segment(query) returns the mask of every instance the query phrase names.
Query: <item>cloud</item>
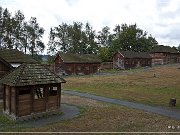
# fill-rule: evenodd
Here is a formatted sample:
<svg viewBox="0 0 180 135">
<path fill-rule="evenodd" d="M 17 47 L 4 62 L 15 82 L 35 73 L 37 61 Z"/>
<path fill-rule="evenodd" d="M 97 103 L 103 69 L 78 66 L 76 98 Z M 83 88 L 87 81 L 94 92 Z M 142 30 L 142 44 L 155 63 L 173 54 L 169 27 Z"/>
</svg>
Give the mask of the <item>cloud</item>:
<svg viewBox="0 0 180 135">
<path fill-rule="evenodd" d="M 1 0 L 0 3 L 3 7 L 7 7 L 12 13 L 16 10 L 21 10 L 25 15 L 27 20 L 32 16 L 36 17 L 41 26 L 45 28 L 46 32 L 44 38 L 46 44 L 48 40 L 48 34 L 51 27 L 57 26 L 63 22 L 70 23 L 77 21 L 85 23 L 88 22 L 92 25 L 95 30 L 97 31 L 101 30 L 104 26 L 108 25 L 111 29 L 114 29 L 115 25 L 124 23 L 131 24 L 136 23 L 138 27 L 146 31 L 157 39 L 160 44 L 172 45 L 178 45 L 179 40 L 178 38 L 180 35 L 180 31 L 178 26 L 180 22 L 180 7 L 179 9 L 180 1 L 178 0 L 125 0 L 127 1 L 121 0 L 33 0 L 29 1 L 25 0 Z"/>
<path fill-rule="evenodd" d="M 75 5 L 78 1 L 79 0 L 66 0 L 66 2 L 67 2 L 69 6 L 71 6 Z"/>
</svg>

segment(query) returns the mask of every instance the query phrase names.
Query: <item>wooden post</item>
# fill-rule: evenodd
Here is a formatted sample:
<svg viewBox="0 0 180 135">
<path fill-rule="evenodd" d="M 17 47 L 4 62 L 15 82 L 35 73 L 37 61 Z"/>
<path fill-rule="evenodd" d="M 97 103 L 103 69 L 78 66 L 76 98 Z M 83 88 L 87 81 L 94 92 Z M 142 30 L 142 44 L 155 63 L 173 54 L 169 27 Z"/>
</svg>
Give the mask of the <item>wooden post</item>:
<svg viewBox="0 0 180 135">
<path fill-rule="evenodd" d="M 31 113 L 34 113 L 34 91 L 35 87 L 33 85 L 30 90 L 31 96 Z"/>
<path fill-rule="evenodd" d="M 6 85 L 4 85 L 3 88 L 3 106 L 5 112 L 6 109 Z"/>
<path fill-rule="evenodd" d="M 171 98 L 169 102 L 169 106 L 173 106 L 172 107 L 176 106 L 176 99 L 175 98 Z"/>
<path fill-rule="evenodd" d="M 73 65 L 74 69 L 74 73 L 72 74 L 76 74 L 76 67 L 74 63 Z"/>
<path fill-rule="evenodd" d="M 49 87 L 49 85 L 47 85 L 44 87 L 45 93 L 45 110 L 48 111 L 48 99 L 49 93 L 48 95 L 49 91 L 48 93 Z"/>
<path fill-rule="evenodd" d="M 15 106 L 16 104 L 15 111 L 15 115 L 18 116 L 19 102 L 19 92 L 18 88 L 15 88 Z"/>
<path fill-rule="evenodd" d="M 61 107 L 61 84 L 62 83 L 58 84 L 57 88 L 58 96 L 58 109 L 62 108 Z"/>
<path fill-rule="evenodd" d="M 9 91 L 9 114 L 11 114 L 11 87 L 8 88 L 10 88 Z"/>
</svg>

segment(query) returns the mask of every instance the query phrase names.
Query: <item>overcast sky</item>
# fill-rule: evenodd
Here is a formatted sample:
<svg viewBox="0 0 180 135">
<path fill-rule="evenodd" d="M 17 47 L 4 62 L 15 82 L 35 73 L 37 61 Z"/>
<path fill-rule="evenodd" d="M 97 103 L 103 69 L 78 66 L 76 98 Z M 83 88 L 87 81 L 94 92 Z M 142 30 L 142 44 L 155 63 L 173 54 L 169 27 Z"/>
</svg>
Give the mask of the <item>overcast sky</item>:
<svg viewBox="0 0 180 135">
<path fill-rule="evenodd" d="M 105 26 L 110 26 L 111 30 L 114 29 L 115 25 L 124 23 L 131 24 L 136 23 L 138 27 L 146 31 L 154 37 L 160 44 L 172 46 L 178 46 L 180 43 L 180 0 L 0 0 L 0 5 L 4 8 L 9 8 L 10 12 L 14 13 L 14 11 L 21 10 L 24 14 L 27 20 L 29 20 L 31 16 L 36 17 L 41 27 L 45 28 L 46 32 L 43 40 L 46 44 L 48 40 L 48 34 L 51 27 L 57 26 L 63 22 L 70 23 L 77 21 L 85 23 L 88 22 L 92 25 L 96 32 L 100 30 Z"/>
</svg>

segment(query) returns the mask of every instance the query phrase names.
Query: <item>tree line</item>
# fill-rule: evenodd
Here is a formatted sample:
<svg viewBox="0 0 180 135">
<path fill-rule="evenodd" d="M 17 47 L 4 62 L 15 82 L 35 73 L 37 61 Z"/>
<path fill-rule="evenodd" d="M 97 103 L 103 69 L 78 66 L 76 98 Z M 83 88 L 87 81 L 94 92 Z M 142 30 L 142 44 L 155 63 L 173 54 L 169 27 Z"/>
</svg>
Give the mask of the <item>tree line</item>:
<svg viewBox="0 0 180 135">
<path fill-rule="evenodd" d="M 89 23 L 84 24 L 80 22 L 73 22 L 73 24 L 71 24 L 63 23 L 56 27 L 52 28 L 51 27 L 49 38 L 48 49 L 48 53 L 55 54 L 59 51 L 66 53 L 88 54 L 98 54 L 104 62 L 105 61 L 109 61 L 114 53 L 121 50 L 126 51 L 146 52 L 151 50 L 152 48 L 158 44 L 158 43 L 155 38 L 150 35 L 145 31 L 145 33 L 142 29 L 138 28 L 136 24 L 130 25 L 124 24 L 120 25 L 116 25 L 112 32 L 111 32 L 109 27 L 107 26 L 103 27 L 102 30 L 96 33 L 96 32 L 93 28 Z"/>
<path fill-rule="evenodd" d="M 44 43 L 42 41 L 42 37 L 44 33 L 44 31 L 43 27 L 40 27 L 37 21 L 36 17 L 31 17 L 29 21 L 25 21 L 25 17 L 23 13 L 20 10 L 16 11 L 14 15 L 11 14 L 7 8 L 3 9 L 4 8 L 0 7 L 0 47 L 2 48 L 17 49 L 22 51 L 25 53 L 29 52 L 32 55 L 36 54 L 43 51 L 45 47 Z"/>
<path fill-rule="evenodd" d="M 151 50 L 155 46 L 158 44 L 155 38 L 142 29 L 138 28 L 136 24 L 132 24 L 130 25 L 126 24 L 116 25 L 112 30 L 107 26 L 103 27 L 100 31 L 96 32 L 90 24 L 91 23 L 87 23 L 83 24 L 82 22 L 73 22 L 72 24 L 62 23 L 55 27 L 50 28 L 49 36 L 49 40 L 47 46 L 47 50 L 48 54 L 54 55 L 58 52 L 68 53 L 85 54 L 98 54 L 103 61 L 109 61 L 114 53 L 121 50 L 126 51 L 146 52 Z M 0 48 L 7 48 L 11 49 L 14 48 L 22 51 L 26 54 L 27 53 L 31 54 L 32 56 L 39 53 L 44 51 L 45 45 L 42 40 L 45 31 L 43 27 L 41 27 L 37 21 L 37 17 L 31 17 L 27 22 L 23 13 L 19 10 L 12 15 L 7 8 L 4 9 L 0 6 Z"/>
</svg>

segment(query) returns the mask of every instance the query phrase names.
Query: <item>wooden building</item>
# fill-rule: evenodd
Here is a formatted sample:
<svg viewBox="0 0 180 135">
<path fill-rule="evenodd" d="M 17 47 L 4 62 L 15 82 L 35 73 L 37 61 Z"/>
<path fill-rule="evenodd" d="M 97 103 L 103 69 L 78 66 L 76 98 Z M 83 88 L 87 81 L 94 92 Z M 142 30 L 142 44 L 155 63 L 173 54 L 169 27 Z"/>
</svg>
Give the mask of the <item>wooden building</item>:
<svg viewBox="0 0 180 135">
<path fill-rule="evenodd" d="M 148 54 L 150 53 L 145 52 L 141 52 L 125 51 L 120 51 L 115 54 L 114 53 L 113 60 L 113 68 L 116 69 L 127 69 L 131 68 L 140 67 L 151 66 L 151 63 L 152 59 L 150 55 Z"/>
<path fill-rule="evenodd" d="M 12 119 L 17 120 L 25 119 L 31 117 L 42 115 L 48 113 L 53 113 L 59 111 L 61 102 L 61 83 L 65 83 L 65 80 L 56 75 L 47 68 L 40 64 L 34 64 L 36 63 L 32 64 L 23 64 L 16 69 L 12 72 L 4 77 L 1 81 L 4 85 L 4 94 L 3 98 L 4 106 L 3 104 L 4 113 L 11 117 Z"/>
<path fill-rule="evenodd" d="M 9 70 L 12 70 L 16 68 L 22 64 L 23 63 L 37 63 L 37 61 L 31 58 L 31 57 L 16 49 L 8 49 L 0 48 L 0 79 L 5 75 L 11 71 Z M 0 99 L 2 99 L 3 91 L 3 86 L 0 82 Z"/>
<path fill-rule="evenodd" d="M 60 74 L 61 75 L 66 74 L 70 75 L 74 74 L 85 75 L 95 73 L 97 72 L 100 66 L 101 62 L 97 55 L 83 54 L 78 54 L 62 53 L 58 53 L 54 61 L 54 69 L 56 74 Z"/>
<path fill-rule="evenodd" d="M 37 61 L 33 59 L 33 58 L 28 55 L 27 55 L 20 51 L 16 49 L 7 49 L 1 48 L 0 51 L 0 57 L 2 58 L 7 62 L 13 67 L 15 67 L 15 68 L 19 66 L 23 63 L 37 63 Z"/>
<path fill-rule="evenodd" d="M 173 63 L 180 63 L 180 54 L 176 49 L 172 48 L 169 46 L 157 45 L 159 46 L 154 47 L 150 53 L 150 54 L 152 58 L 152 65 L 163 65 Z"/>
<path fill-rule="evenodd" d="M 10 64 L 0 57 L 0 79 L 4 77 L 2 76 L 4 76 L 12 70 L 13 68 Z M 0 99 L 2 99 L 3 95 L 3 89 L 4 89 L 2 84 L 0 82 Z"/>
</svg>

